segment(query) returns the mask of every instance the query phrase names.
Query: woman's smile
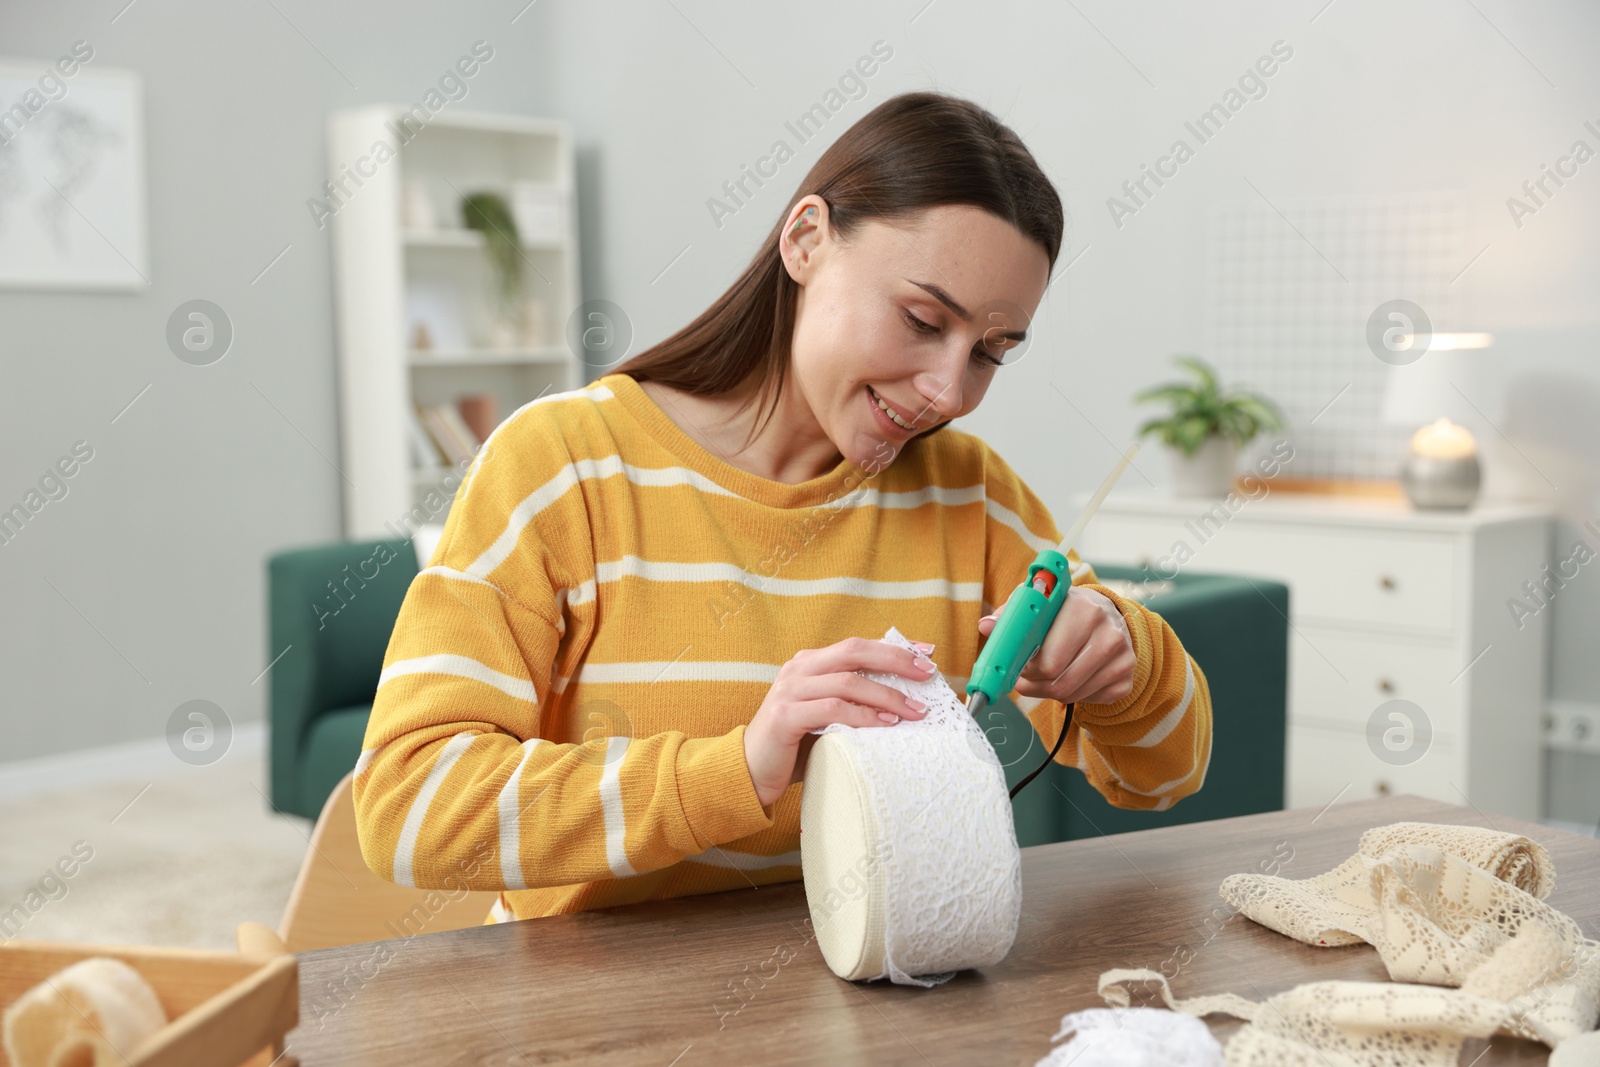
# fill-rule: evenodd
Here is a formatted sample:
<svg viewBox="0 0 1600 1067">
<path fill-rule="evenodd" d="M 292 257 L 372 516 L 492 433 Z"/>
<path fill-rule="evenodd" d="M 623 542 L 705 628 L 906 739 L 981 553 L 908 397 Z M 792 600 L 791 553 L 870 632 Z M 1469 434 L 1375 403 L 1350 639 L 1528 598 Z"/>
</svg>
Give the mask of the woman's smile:
<svg viewBox="0 0 1600 1067">
<path fill-rule="evenodd" d="M 866 386 L 866 391 L 878 424 L 903 435 L 913 433 L 921 429 L 921 425 L 905 414 L 900 409 L 884 400 L 871 386 Z"/>
</svg>

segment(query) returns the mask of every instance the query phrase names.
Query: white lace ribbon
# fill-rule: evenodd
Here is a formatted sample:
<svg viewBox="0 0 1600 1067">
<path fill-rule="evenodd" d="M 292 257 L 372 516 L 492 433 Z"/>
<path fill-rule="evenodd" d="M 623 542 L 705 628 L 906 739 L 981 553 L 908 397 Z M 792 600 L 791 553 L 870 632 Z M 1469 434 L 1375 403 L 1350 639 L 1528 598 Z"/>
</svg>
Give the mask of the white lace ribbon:
<svg viewBox="0 0 1600 1067">
<path fill-rule="evenodd" d="M 828 808 L 827 799 L 810 795 L 816 781 L 839 782 L 841 778 L 816 774 L 816 761 L 849 758 L 869 798 L 864 816 L 874 822 L 870 836 L 882 844 L 882 874 L 868 891 L 880 893 L 883 973 L 896 983 L 931 987 L 962 969 L 992 965 L 1005 958 L 1015 939 L 1021 908 L 1020 858 L 1004 771 L 991 745 L 960 699 L 938 673 L 922 683 L 893 674 L 862 672 L 864 676 L 927 704 L 924 718 L 881 728 L 856 728 L 834 723 L 816 733 L 837 736 L 840 745 L 818 746 L 810 753 L 802 816 L 802 860 L 809 898 L 826 884 L 819 870 L 848 870 L 849 862 L 829 853 L 828 830 L 815 813 Z M 916 648 L 893 627 L 882 641 L 916 652 Z M 814 923 L 820 901 L 811 899 Z"/>
</svg>

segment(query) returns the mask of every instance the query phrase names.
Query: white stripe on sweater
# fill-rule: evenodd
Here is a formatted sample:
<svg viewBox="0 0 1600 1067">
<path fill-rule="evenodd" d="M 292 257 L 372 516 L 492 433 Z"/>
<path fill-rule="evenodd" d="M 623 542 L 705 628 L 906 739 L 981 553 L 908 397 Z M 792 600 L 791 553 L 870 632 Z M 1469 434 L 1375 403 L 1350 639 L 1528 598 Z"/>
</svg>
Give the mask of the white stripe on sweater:
<svg viewBox="0 0 1600 1067">
<path fill-rule="evenodd" d="M 513 511 L 502 534 L 466 569 L 471 575 L 486 576 L 510 557 L 529 522 L 583 480 L 607 478 L 622 474 L 633 484 L 646 487 L 690 486 L 708 494 L 739 497 L 697 471 L 686 467 L 644 468 L 623 463 L 619 454 L 602 458 L 576 460 L 525 497 Z M 837 509 L 875 506 L 891 509 L 911 509 L 933 502 L 945 506 L 960 506 L 985 500 L 983 484 L 961 487 L 926 486 L 916 490 L 885 492 L 874 486 L 862 487 L 836 499 L 817 506 Z M 1030 534 L 1016 513 L 990 500 L 985 505 L 998 520 L 1018 531 L 1031 546 L 1052 547 L 1049 543 Z"/>
<path fill-rule="evenodd" d="M 620 775 L 630 739 L 626 737 L 613 737 L 608 740 L 605 762 L 599 785 L 599 793 L 604 819 L 607 862 L 615 878 L 631 877 L 637 873 L 628 861 L 625 849 L 625 820 Z"/>
<path fill-rule="evenodd" d="M 467 573 L 483 577 L 492 572 L 510 556 L 527 526 L 541 512 L 559 499 L 583 480 L 602 479 L 621 474 L 636 485 L 658 487 L 687 485 L 714 495 L 737 496 L 698 472 L 684 467 L 642 468 L 624 463 L 618 454 L 598 459 L 577 459 L 522 499 L 512 511 L 505 528 L 492 545 L 467 567 Z"/>
<path fill-rule="evenodd" d="M 360 777 L 370 766 L 376 755 L 386 746 L 380 745 L 374 748 L 362 750 L 359 756 L 352 774 L 352 780 Z"/>
<path fill-rule="evenodd" d="M 463 478 L 464 485 L 457 500 L 465 500 L 476 480 L 475 475 L 480 466 L 491 455 L 496 436 L 515 421 L 522 412 L 537 405 L 578 398 L 585 398 L 596 404 L 602 401 L 615 399 L 610 387 L 597 383 L 581 388 L 538 397 L 520 407 L 497 425 L 476 453 Z"/>
<path fill-rule="evenodd" d="M 434 576 L 446 579 L 482 585 L 494 590 L 501 598 L 510 600 L 520 606 L 527 607 L 493 583 L 484 578 L 442 565 L 437 565 L 424 568 L 417 576 Z M 556 589 L 553 625 L 558 637 L 564 636 L 566 631 L 566 623 L 564 615 L 564 607 L 569 590 L 564 587 Z M 588 584 L 592 585 L 592 579 Z"/>
<path fill-rule="evenodd" d="M 527 889 L 526 875 L 521 863 L 520 830 L 522 818 L 525 809 L 520 800 L 520 780 L 528 758 L 543 739 L 533 738 L 521 743 L 522 756 L 498 796 L 499 841 L 502 875 L 506 889 L 517 890 Z"/>
<path fill-rule="evenodd" d="M 960 487 L 946 487 L 931 485 L 916 490 L 896 491 L 881 491 L 876 486 L 868 487 L 868 495 L 863 499 L 863 504 L 872 504 L 889 509 L 911 509 L 930 503 L 935 503 L 945 506 L 961 506 L 985 500 L 985 487 L 981 482 L 970 486 Z"/>
<path fill-rule="evenodd" d="M 1116 772 L 1104 755 L 1096 750 L 1096 755 L 1113 781 L 1126 791 L 1140 796 L 1161 797 L 1165 796 L 1192 777 L 1198 767 L 1193 767 L 1183 775 L 1147 790 L 1132 786 Z"/>
<path fill-rule="evenodd" d="M 599 562 L 595 581 L 603 583 L 616 581 L 624 577 L 637 577 L 648 581 L 696 583 L 737 583 L 768 594 L 791 596 L 834 594 L 885 600 L 936 598 L 954 601 L 979 601 L 982 596 L 982 582 L 954 582 L 940 578 L 906 581 L 871 581 L 848 577 L 805 579 L 788 579 L 763 576 L 724 562 L 687 563 L 650 561 L 628 554 L 620 560 Z M 584 603 L 595 596 L 595 586 L 588 579 L 575 588 L 568 600 L 569 606 Z"/>
<path fill-rule="evenodd" d="M 781 665 L 736 661 L 692 661 L 674 660 L 607 663 L 586 663 L 580 668 L 579 681 L 594 684 L 653 684 L 660 681 L 679 682 L 739 682 L 770 685 L 776 680 Z M 959 694 L 963 694 L 968 679 L 964 676 L 946 675 L 944 680 Z M 566 675 L 556 675 L 552 681 L 552 691 L 562 693 L 572 680 Z"/>
<path fill-rule="evenodd" d="M 999 522 L 1016 532 L 1028 546 L 1036 552 L 1046 549 L 1056 549 L 1056 543 L 1032 533 L 1017 513 L 989 498 L 985 503 L 987 513 Z"/>
<path fill-rule="evenodd" d="M 467 750 L 478 735 L 473 732 L 463 732 L 453 736 L 437 756 L 408 812 L 401 831 L 394 855 L 392 880 L 399 885 L 414 887 L 413 861 L 416 844 L 430 805 L 453 765 Z"/>
<path fill-rule="evenodd" d="M 1184 691 L 1180 700 L 1164 717 L 1141 738 L 1130 743 L 1125 747 L 1153 747 L 1160 744 L 1179 724 L 1187 713 L 1190 707 L 1195 688 L 1195 682 L 1191 662 L 1186 653 L 1185 657 L 1186 675 Z"/>
<path fill-rule="evenodd" d="M 579 682 L 604 684 L 631 683 L 649 684 L 659 681 L 684 682 L 748 682 L 771 685 L 776 679 L 781 665 L 735 661 L 689 661 L 680 660 L 601 663 L 584 663 L 578 674 Z"/>
<path fill-rule="evenodd" d="M 502 673 L 470 657 L 446 653 L 439 653 L 395 662 L 381 671 L 378 687 L 396 678 L 419 673 L 437 673 L 467 678 L 488 684 L 515 698 L 535 703 L 537 699 L 533 682 Z"/>
</svg>

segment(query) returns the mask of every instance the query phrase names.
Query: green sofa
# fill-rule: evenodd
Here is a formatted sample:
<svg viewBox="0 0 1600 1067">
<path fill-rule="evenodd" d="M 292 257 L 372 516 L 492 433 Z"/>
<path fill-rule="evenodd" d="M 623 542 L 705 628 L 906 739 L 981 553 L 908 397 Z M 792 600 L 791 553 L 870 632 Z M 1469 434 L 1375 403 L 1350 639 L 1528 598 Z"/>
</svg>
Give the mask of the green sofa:
<svg viewBox="0 0 1600 1067">
<path fill-rule="evenodd" d="M 1019 842 L 1027 845 L 1281 809 L 1284 785 L 1288 590 L 1283 584 L 1258 579 L 1184 573 L 1174 578 L 1174 588 L 1144 602 L 1168 621 L 1207 677 L 1215 711 L 1212 759 L 1203 790 L 1161 813 L 1112 808 L 1078 771 L 1053 764 L 1018 795 L 1014 807 Z M 346 542 L 281 552 L 268 559 L 269 659 L 288 649 L 269 674 L 269 726 L 271 799 L 274 809 L 315 819 L 335 785 L 356 763 L 391 630 L 407 589 L 418 568 L 409 541 Z M 984 727 L 1013 783 L 1038 764 L 1047 750 L 1018 710 L 1007 700 L 984 714 Z M 1100 578 L 1139 581 L 1149 576 L 1131 568 L 1096 565 Z"/>
</svg>

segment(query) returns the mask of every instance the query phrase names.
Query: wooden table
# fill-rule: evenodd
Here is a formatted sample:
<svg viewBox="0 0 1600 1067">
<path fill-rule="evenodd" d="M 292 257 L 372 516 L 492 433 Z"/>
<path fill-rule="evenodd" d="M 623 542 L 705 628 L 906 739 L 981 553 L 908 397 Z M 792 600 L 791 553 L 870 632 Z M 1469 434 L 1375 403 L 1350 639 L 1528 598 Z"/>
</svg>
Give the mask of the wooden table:
<svg viewBox="0 0 1600 1067">
<path fill-rule="evenodd" d="M 415 1064 L 504 1066 L 576 1062 L 674 1065 L 843 1063 L 898 1064 L 1032 1064 L 1049 1050 L 1062 1014 L 1104 1005 L 1095 992 L 1099 973 L 1114 966 L 1175 970 L 1176 997 L 1230 991 L 1257 1001 L 1308 980 L 1389 980 L 1370 945 L 1317 950 L 1235 914 L 1216 893 L 1223 877 L 1279 860 L 1283 877 L 1321 874 L 1352 854 L 1363 829 L 1403 820 L 1479 825 L 1527 835 L 1549 848 L 1559 876 L 1549 902 L 1579 922 L 1588 937 L 1600 936 L 1600 841 L 1430 800 L 1398 796 L 1033 847 L 1023 850 L 1024 915 L 1014 949 L 998 967 L 966 972 L 934 989 L 841 981 L 828 970 L 809 932 L 803 889 L 799 882 L 303 953 L 300 957 L 301 1024 L 287 1039 L 303 1067 Z M 1468 1041 L 1463 1064 L 1544 1063 L 1543 1045 L 1499 1037 L 1492 1043 Z M 1214 1015 L 1207 1021 L 1223 1041 L 1244 1022 Z"/>
</svg>

